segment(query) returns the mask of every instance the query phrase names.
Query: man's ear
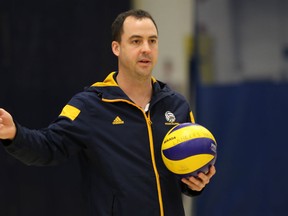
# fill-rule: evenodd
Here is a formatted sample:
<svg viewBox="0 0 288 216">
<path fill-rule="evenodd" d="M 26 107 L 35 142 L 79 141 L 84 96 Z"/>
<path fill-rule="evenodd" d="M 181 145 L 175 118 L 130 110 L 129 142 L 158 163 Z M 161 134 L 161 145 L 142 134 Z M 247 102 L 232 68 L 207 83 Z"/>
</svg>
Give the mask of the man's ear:
<svg viewBox="0 0 288 216">
<path fill-rule="evenodd" d="M 112 49 L 112 52 L 115 54 L 113 55 L 119 56 L 120 49 L 120 45 L 117 41 L 113 41 L 111 45 Z"/>
</svg>

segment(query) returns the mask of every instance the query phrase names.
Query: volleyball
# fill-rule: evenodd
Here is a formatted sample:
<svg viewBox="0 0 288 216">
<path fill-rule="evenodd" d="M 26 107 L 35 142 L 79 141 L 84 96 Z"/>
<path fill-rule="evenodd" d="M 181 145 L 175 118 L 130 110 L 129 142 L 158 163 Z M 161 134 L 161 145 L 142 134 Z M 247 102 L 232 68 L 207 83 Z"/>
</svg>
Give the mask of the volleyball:
<svg viewBox="0 0 288 216">
<path fill-rule="evenodd" d="M 162 158 L 164 163 L 169 170 L 180 177 L 180 178 L 192 176 L 196 176 L 200 172 L 207 173 L 210 166 L 215 164 L 217 153 L 217 144 L 215 139 L 211 132 L 208 129 L 201 125 L 192 123 L 183 123 L 175 126 L 170 130 L 168 132 L 164 138 L 162 143 L 161 150 Z"/>
</svg>

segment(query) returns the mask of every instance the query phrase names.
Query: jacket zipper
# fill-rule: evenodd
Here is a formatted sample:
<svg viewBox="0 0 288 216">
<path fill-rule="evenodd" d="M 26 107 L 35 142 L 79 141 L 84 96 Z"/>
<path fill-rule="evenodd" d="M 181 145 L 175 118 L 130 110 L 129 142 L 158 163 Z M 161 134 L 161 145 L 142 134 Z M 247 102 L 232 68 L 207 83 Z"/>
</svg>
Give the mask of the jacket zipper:
<svg viewBox="0 0 288 216">
<path fill-rule="evenodd" d="M 161 187 L 159 175 L 157 168 L 155 159 L 154 146 L 152 128 L 152 122 L 150 117 L 150 113 L 148 110 L 148 114 L 147 116 L 143 110 L 142 111 L 145 117 L 148 130 L 149 137 L 150 151 L 152 161 L 153 169 L 155 174 L 156 180 L 157 189 L 158 193 L 158 197 L 160 212 L 160 216 L 164 216 L 163 200 L 162 197 Z"/>
<path fill-rule="evenodd" d="M 102 98 L 102 101 L 109 102 L 121 102 L 119 101 L 125 102 L 134 106 L 141 110 L 144 116 L 147 126 L 149 138 L 150 152 L 152 163 L 154 174 L 155 174 L 156 182 L 158 197 L 160 213 L 160 216 L 164 216 L 164 211 L 162 195 L 161 188 L 160 180 L 159 175 L 157 168 L 155 159 L 154 146 L 153 140 L 152 125 L 151 127 L 152 123 L 150 116 L 150 112 L 148 111 L 146 115 L 145 111 L 142 108 L 138 106 L 134 103 L 128 100 L 122 99 L 113 99 L 115 100 L 106 99 Z"/>
</svg>

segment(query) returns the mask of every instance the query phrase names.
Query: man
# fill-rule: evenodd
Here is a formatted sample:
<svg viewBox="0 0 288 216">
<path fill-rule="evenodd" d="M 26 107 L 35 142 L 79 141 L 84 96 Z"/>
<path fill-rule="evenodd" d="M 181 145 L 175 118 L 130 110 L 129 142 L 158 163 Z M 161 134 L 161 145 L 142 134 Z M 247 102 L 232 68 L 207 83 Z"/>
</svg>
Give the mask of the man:
<svg viewBox="0 0 288 216">
<path fill-rule="evenodd" d="M 90 216 L 110 216 L 114 215 L 129 216 L 183 216 L 184 212 L 181 197 L 181 192 L 192 196 L 200 193 L 216 171 L 213 165 L 208 173 L 200 173 L 197 178 L 192 177 L 180 180 L 164 166 L 161 156 L 161 143 L 166 133 L 175 125 L 179 123 L 194 121 L 189 105 L 183 96 L 171 90 L 168 86 L 152 77 L 152 71 L 157 61 L 158 55 L 158 29 L 153 19 L 148 12 L 141 10 L 130 10 L 119 15 L 112 25 L 112 51 L 118 58 L 118 71 L 110 73 L 104 81 L 96 83 L 86 90 L 74 96 L 63 109 L 57 120 L 44 129 L 40 130 L 30 130 L 13 121 L 12 117 L 5 109 L 0 109 L 0 138 L 6 150 L 15 157 L 26 164 L 39 166 L 56 164 L 76 153 L 80 153 L 83 163 L 83 177 L 85 181 L 83 192 L 86 198 Z M 165 118 L 165 112 L 174 117 L 172 122 Z"/>
</svg>

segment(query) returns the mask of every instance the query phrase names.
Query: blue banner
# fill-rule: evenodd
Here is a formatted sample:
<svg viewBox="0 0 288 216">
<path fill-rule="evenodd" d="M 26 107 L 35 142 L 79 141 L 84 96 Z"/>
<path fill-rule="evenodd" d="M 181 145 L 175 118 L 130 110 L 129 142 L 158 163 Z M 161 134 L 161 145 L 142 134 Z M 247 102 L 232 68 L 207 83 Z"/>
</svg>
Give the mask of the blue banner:
<svg viewBox="0 0 288 216">
<path fill-rule="evenodd" d="M 200 197 L 195 198 L 195 216 L 283 216 L 287 215 L 287 206 L 288 188 L 286 184 L 288 180 L 287 166 L 288 146 L 287 136 L 288 132 L 288 128 L 287 124 L 288 120 L 288 84 L 277 84 L 276 83 L 249 83 L 225 86 L 201 86 L 198 88 L 197 101 L 197 120 L 200 124 L 204 125 L 214 134 L 218 144 L 218 157 L 216 163 L 217 173 L 211 182 L 204 191 Z"/>
</svg>

